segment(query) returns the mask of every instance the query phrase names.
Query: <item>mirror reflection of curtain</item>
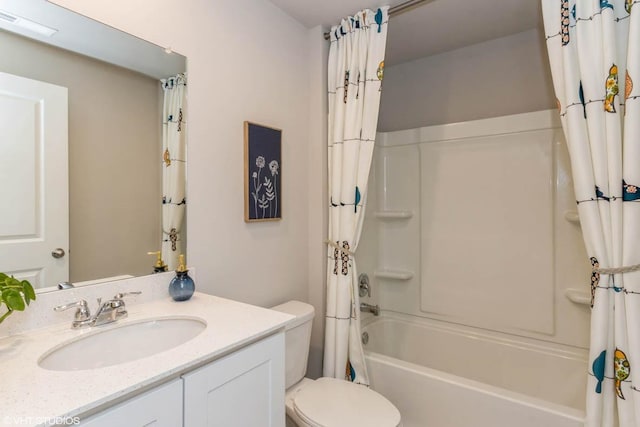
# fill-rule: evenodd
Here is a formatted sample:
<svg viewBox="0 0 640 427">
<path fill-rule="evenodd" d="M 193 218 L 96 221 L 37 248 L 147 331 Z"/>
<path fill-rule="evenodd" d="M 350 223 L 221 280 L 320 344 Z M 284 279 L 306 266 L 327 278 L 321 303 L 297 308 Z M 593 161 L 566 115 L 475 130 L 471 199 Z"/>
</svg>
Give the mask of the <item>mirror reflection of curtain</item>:
<svg viewBox="0 0 640 427">
<path fill-rule="evenodd" d="M 164 92 L 162 132 L 163 138 L 163 183 L 162 216 L 163 231 L 162 244 L 162 258 L 167 265 L 169 270 L 175 270 L 178 264 L 178 257 L 182 250 L 182 235 L 184 215 L 186 204 L 185 192 L 186 186 L 186 138 L 184 102 L 185 97 L 186 77 L 183 73 L 176 76 L 161 80 Z"/>
</svg>

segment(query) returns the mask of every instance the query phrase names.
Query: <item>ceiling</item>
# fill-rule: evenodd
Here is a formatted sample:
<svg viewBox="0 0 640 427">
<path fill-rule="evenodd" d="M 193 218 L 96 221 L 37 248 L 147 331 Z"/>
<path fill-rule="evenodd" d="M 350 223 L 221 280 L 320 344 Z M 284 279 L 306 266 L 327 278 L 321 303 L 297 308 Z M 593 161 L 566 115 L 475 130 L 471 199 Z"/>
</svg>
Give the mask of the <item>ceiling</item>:
<svg viewBox="0 0 640 427">
<path fill-rule="evenodd" d="M 540 0 L 433 0 L 390 18 L 385 62 L 389 65 L 401 63 L 528 30 L 542 27 Z M 27 30 L 22 30 L 0 19 L 0 28 L 128 68 L 158 78 L 184 71 L 184 58 L 179 55 L 167 55 L 163 49 L 42 0 L 0 0 L 0 9 L 59 30 L 51 37 L 40 36 Z M 342 19 L 364 8 L 375 8 L 381 5 L 381 0 L 269 0 L 309 29 L 319 25 L 328 29 Z M 390 7 L 406 2 L 405 0 L 388 0 Z"/>
<path fill-rule="evenodd" d="M 59 31 L 48 37 L 17 26 L 0 18 L 0 29 L 12 32 L 49 44 L 139 72 L 158 79 L 168 77 L 185 71 L 185 58 L 181 55 L 168 53 L 160 47 L 95 21 L 43 0 L 0 0 L 0 13 L 8 13 L 14 17 L 25 18 Z"/>
<path fill-rule="evenodd" d="M 391 65 L 416 59 L 536 28 L 543 28 L 539 0 L 435 0 L 390 18 L 385 63 Z M 343 18 L 365 8 L 375 8 L 383 4 L 378 0 L 269 0 L 274 4 L 308 28 L 320 25 L 327 28 L 338 23 Z M 405 0 L 391 0 L 387 2 L 391 7 L 405 2 Z"/>
</svg>

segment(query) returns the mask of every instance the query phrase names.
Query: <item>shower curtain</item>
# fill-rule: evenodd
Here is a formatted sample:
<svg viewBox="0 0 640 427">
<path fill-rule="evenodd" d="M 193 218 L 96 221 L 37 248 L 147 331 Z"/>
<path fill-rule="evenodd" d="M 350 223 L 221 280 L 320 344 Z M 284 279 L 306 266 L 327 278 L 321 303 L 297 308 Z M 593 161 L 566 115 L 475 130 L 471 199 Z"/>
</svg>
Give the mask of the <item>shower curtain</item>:
<svg viewBox="0 0 640 427">
<path fill-rule="evenodd" d="M 163 186 L 162 209 L 162 258 L 167 265 L 169 270 L 175 270 L 178 265 L 178 257 L 182 250 L 183 221 L 186 204 L 185 192 L 186 186 L 186 163 L 185 114 L 184 107 L 186 78 L 183 73 L 176 76 L 161 80 L 164 93 L 162 134 L 163 140 Z"/>
<path fill-rule="evenodd" d="M 544 23 L 554 87 L 570 154 L 577 203 L 584 240 L 593 270 L 591 276 L 591 337 L 588 369 L 587 414 L 585 425 L 591 427 L 613 427 L 617 415 L 620 427 L 640 427 L 640 274 L 637 270 L 640 259 L 640 121 L 639 89 L 634 88 L 634 81 L 640 81 L 640 5 L 638 0 L 542 0 Z"/>
<path fill-rule="evenodd" d="M 342 20 L 341 24 L 332 28 L 330 38 L 331 42 L 328 63 L 328 95 L 329 115 L 328 119 L 329 209 L 327 292 L 327 302 L 324 355 L 324 376 L 347 379 L 357 383 L 369 385 L 361 342 L 359 300 L 357 286 L 357 275 L 354 253 L 357 247 L 364 216 L 368 177 L 372 159 L 379 108 L 381 85 L 383 75 L 388 16 L 388 7 L 383 7 L 374 12 L 368 9 Z"/>
</svg>

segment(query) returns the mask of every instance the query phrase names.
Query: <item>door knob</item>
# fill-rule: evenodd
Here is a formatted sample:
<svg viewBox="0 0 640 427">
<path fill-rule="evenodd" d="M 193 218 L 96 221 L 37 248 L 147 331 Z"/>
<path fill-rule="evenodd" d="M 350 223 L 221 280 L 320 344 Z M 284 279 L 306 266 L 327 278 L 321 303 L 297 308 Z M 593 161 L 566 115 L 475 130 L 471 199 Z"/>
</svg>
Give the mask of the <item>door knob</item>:
<svg viewBox="0 0 640 427">
<path fill-rule="evenodd" d="M 64 249 L 60 248 L 56 248 L 55 250 L 51 252 L 51 254 L 54 258 L 58 259 L 64 257 L 65 255 L 65 253 Z"/>
</svg>

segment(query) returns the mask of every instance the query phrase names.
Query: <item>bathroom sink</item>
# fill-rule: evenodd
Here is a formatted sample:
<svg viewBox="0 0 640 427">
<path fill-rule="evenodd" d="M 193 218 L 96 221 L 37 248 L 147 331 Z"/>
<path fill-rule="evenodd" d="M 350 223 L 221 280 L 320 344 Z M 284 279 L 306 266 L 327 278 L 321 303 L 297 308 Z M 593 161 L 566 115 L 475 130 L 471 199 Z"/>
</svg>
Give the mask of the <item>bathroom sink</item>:
<svg viewBox="0 0 640 427">
<path fill-rule="evenodd" d="M 71 371 L 106 367 L 132 361 L 159 353 L 178 346 L 190 340 L 200 334 L 207 327 L 206 322 L 198 318 L 186 317 L 173 317 L 169 318 L 157 318 L 128 323 L 104 330 L 98 330 L 58 345 L 42 355 L 38 362 L 39 366 L 45 369 L 57 371 Z"/>
</svg>

